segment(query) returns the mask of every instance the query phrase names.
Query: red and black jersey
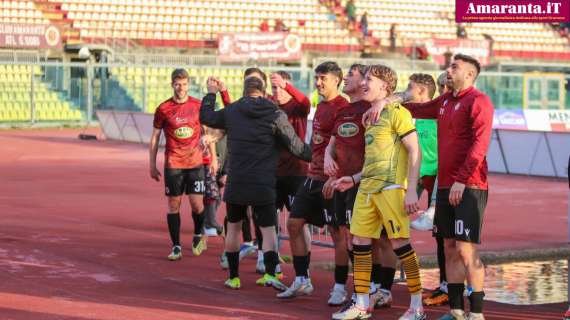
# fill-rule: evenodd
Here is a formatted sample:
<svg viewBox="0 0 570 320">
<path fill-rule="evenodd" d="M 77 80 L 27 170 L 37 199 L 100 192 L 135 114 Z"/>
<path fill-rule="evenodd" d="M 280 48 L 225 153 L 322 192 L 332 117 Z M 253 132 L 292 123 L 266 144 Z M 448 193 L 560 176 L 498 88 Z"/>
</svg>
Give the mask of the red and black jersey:
<svg viewBox="0 0 570 320">
<path fill-rule="evenodd" d="M 332 134 L 335 138 L 335 146 L 336 160 L 339 170 L 338 177 L 353 175 L 362 171 L 364 160 L 365 143 L 364 136 L 365 128 L 362 123 L 363 114 L 371 107 L 370 102 L 361 100 L 350 104 L 346 107 L 339 110 L 336 115 L 333 133 Z"/>
<path fill-rule="evenodd" d="M 288 82 L 285 89 L 292 97 L 292 99 L 283 105 L 279 105 L 279 108 L 287 114 L 288 120 L 294 129 L 298 137 L 304 142 L 305 138 L 307 125 L 307 118 L 310 111 L 310 101 L 304 94 Z M 299 159 L 293 155 L 287 150 L 281 150 L 277 168 L 277 176 L 306 176 L 308 168 L 308 163 Z"/>
<path fill-rule="evenodd" d="M 231 98 L 228 91 L 226 89 L 225 91 L 221 91 L 220 93 L 224 107 L 226 107 L 230 105 L 232 103 Z"/>
<path fill-rule="evenodd" d="M 488 172 L 486 157 L 491 137 L 494 108 L 488 96 L 473 87 L 469 87 L 454 96 L 452 92 L 448 92 L 429 102 L 423 103 L 413 103 L 405 104 L 415 118 L 422 119 L 438 119 L 438 188 L 450 188 L 454 182 L 464 183 L 468 187 L 486 190 L 488 186 L 487 176 Z"/>
<path fill-rule="evenodd" d="M 325 150 L 330 140 L 334 127 L 336 115 L 339 110 L 348 106 L 349 102 L 343 97 L 339 95 L 335 98 L 329 101 L 323 101 L 319 103 L 313 120 L 311 144 L 312 150 L 312 160 L 309 166 L 308 176 L 314 179 L 323 181 L 328 179 L 324 172 L 324 160 Z"/>
<path fill-rule="evenodd" d="M 187 101 L 183 103 L 176 103 L 172 98 L 159 105 L 155 112 L 153 124 L 154 128 L 163 130 L 166 138 L 165 155 L 165 168 L 194 168 L 203 164 L 203 149 L 200 143 L 201 135 L 201 126 L 199 120 L 200 100 L 189 96 Z"/>
</svg>

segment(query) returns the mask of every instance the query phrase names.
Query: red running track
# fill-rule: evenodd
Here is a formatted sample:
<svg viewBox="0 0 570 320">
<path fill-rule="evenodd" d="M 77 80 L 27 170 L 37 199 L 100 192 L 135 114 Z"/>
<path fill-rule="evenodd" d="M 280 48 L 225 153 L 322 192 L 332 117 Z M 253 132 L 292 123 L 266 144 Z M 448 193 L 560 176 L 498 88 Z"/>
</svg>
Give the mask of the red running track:
<svg viewBox="0 0 570 320">
<path fill-rule="evenodd" d="M 81 141 L 76 138 L 80 130 L 68 129 L 0 131 L 0 271 L 0 319 L 227 319 L 231 318 L 250 319 L 328 319 L 336 309 L 325 305 L 333 274 L 313 269 L 312 276 L 316 289 L 314 296 L 288 301 L 278 301 L 272 288 L 255 288 L 254 259 L 246 259 L 241 268 L 242 291 L 229 291 L 222 286 L 227 274 L 219 268 L 218 259 L 223 247 L 219 239 L 209 240 L 209 248 L 201 257 L 193 257 L 187 248 L 183 261 L 170 262 L 165 259 L 170 247 L 165 222 L 166 205 L 161 185 L 148 178 L 148 158 L 146 146 L 106 141 Z M 485 225 L 484 250 L 499 250 L 558 247 L 566 244 L 566 225 L 567 187 L 565 182 L 548 179 L 501 176 L 492 176 L 490 203 Z M 525 307 L 488 302 L 486 306 L 486 319 L 559 319 L 566 307 L 563 303 Z M 409 300 L 405 287 L 395 286 L 395 304 L 391 309 L 375 311 L 375 319 L 396 319 L 404 310 Z M 425 233 L 414 236 L 419 254 L 433 254 L 433 240 Z M 191 241 L 190 213 L 182 215 L 183 244 Z M 318 249 L 312 254 L 315 260 L 329 259 L 331 249 Z M 435 319 L 447 309 L 442 307 L 428 309 L 430 318 Z M 283 268 L 290 283 L 293 273 L 292 266 L 288 265 Z"/>
</svg>

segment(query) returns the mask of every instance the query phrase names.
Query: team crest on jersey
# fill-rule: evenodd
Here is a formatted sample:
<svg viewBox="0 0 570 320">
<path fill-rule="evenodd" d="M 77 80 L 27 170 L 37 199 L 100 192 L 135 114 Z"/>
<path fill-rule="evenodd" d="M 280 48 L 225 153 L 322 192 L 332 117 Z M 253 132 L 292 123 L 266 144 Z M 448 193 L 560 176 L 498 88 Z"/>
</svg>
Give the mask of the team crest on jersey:
<svg viewBox="0 0 570 320">
<path fill-rule="evenodd" d="M 359 126 L 352 122 L 346 122 L 339 126 L 337 130 L 338 135 L 345 138 L 352 137 L 358 134 L 359 132 Z"/>
<path fill-rule="evenodd" d="M 314 133 L 312 137 L 312 140 L 313 144 L 320 144 L 324 142 L 324 138 L 318 133 Z"/>
<path fill-rule="evenodd" d="M 366 134 L 365 137 L 365 141 L 366 145 L 370 145 L 374 140 L 374 139 L 373 135 L 369 134 Z"/>
<path fill-rule="evenodd" d="M 177 128 L 174 132 L 175 136 L 180 139 L 187 139 L 193 136 L 193 134 L 194 130 L 190 127 L 179 127 L 181 128 Z"/>
<path fill-rule="evenodd" d="M 454 108 L 455 112 L 456 111 L 461 107 L 461 103 L 457 103 Z"/>
</svg>

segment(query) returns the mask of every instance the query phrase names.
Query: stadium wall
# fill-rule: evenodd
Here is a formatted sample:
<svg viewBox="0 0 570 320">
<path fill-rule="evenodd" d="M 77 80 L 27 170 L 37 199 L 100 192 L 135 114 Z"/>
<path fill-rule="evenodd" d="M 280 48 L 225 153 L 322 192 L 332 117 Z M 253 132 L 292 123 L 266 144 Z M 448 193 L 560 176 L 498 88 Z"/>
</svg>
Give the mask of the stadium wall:
<svg viewBox="0 0 570 320">
<path fill-rule="evenodd" d="M 570 132 L 526 131 L 494 128 L 487 159 L 490 172 L 500 173 L 566 178 L 567 162 L 570 155 Z M 152 133 L 152 126 L 153 114 L 134 112 L 106 111 L 98 110 L 96 114 L 106 139 L 148 144 Z M 311 133 L 312 124 L 309 120 L 306 142 Z M 161 141 L 162 146 L 165 141 Z"/>
</svg>

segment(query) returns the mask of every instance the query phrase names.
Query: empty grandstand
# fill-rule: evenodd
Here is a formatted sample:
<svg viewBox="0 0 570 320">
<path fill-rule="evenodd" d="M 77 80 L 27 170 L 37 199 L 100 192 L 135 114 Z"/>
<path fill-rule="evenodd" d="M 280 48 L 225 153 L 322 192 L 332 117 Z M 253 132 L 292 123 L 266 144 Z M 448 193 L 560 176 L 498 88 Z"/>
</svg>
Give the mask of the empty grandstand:
<svg viewBox="0 0 570 320">
<path fill-rule="evenodd" d="M 4 36 L 0 44 L 0 123 L 91 120 L 96 109 L 111 109 L 153 112 L 158 104 L 170 96 L 169 73 L 174 67 L 185 66 L 192 77 L 191 94 L 200 97 L 204 92 L 205 79 L 212 74 L 222 78 L 234 98 L 240 96 L 243 65 L 262 65 L 268 70 L 286 68 L 293 73 L 295 84 L 308 94 L 312 91 L 312 65 L 327 59 L 335 59 L 346 67 L 355 61 L 389 64 L 398 70 L 398 88 L 403 90 L 410 74 L 419 70 L 437 75 L 453 53 L 460 51 L 475 54 L 486 66 L 476 85 L 487 91 L 498 109 L 541 109 L 558 110 L 570 108 L 570 66 L 569 36 L 560 27 L 539 23 L 479 23 L 457 24 L 455 20 L 455 2 L 451 0 L 423 1 L 417 0 L 355 1 L 357 22 L 366 11 L 368 23 L 368 36 L 364 38 L 359 27 L 347 23 L 346 1 L 302 0 L 210 0 L 38 0 L 0 0 L 0 31 Z M 281 53 L 270 52 L 266 59 L 258 52 L 253 52 L 240 61 L 229 62 L 219 46 L 244 45 L 219 41 L 222 34 L 255 36 L 270 34 L 274 32 L 295 35 L 300 39 L 299 53 L 283 59 L 283 54 L 295 47 L 295 41 L 285 37 L 284 43 L 263 39 L 268 47 L 280 47 Z"/>
</svg>

